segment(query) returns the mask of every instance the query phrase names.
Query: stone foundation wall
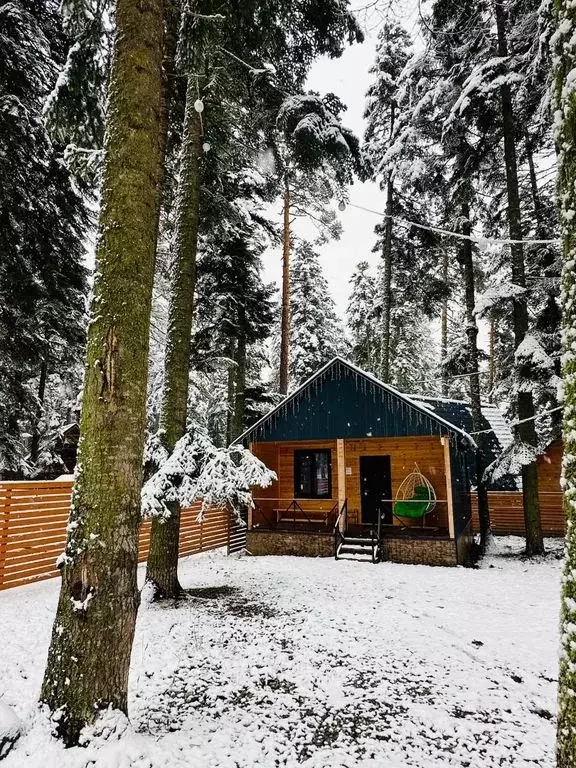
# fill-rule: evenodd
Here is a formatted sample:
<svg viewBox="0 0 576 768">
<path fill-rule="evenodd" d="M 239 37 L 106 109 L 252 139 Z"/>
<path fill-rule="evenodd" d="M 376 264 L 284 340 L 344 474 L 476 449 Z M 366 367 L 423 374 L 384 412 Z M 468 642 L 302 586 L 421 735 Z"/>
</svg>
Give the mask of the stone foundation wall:
<svg viewBox="0 0 576 768">
<path fill-rule="evenodd" d="M 273 532 L 251 530 L 247 532 L 247 539 L 246 548 L 248 553 L 252 555 L 291 555 L 313 557 L 334 557 L 334 540 L 332 534 L 320 533 L 307 533 Z"/>
<path fill-rule="evenodd" d="M 436 566 L 457 566 L 456 546 L 454 540 L 428 539 L 407 539 L 398 537 L 385 539 L 383 543 L 383 560 L 392 562 L 412 564 L 420 564 Z"/>
<path fill-rule="evenodd" d="M 332 534 L 320 533 L 308 533 L 276 532 L 252 530 L 247 532 L 247 540 L 246 547 L 249 554 L 258 556 L 271 555 L 287 555 L 313 557 L 334 557 L 334 542 Z M 454 566 L 458 565 L 456 544 L 453 540 L 431 539 L 407 539 L 398 537 L 385 539 L 383 543 L 383 560 L 392 562 L 438 566 Z"/>
</svg>

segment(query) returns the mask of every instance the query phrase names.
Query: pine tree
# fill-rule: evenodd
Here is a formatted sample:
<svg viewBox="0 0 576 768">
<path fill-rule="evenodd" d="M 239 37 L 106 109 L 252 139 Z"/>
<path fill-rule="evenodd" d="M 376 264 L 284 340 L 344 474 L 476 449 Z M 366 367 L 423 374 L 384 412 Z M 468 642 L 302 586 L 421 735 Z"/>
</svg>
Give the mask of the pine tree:
<svg viewBox="0 0 576 768">
<path fill-rule="evenodd" d="M 108 706 L 127 712 L 128 674 L 139 596 L 137 584 L 138 543 L 145 421 L 149 326 L 163 163 L 163 2 L 156 0 L 143 4 L 134 0 L 118 0 L 115 13 L 116 31 L 110 86 L 105 165 L 94 286 L 82 407 L 79 459 L 65 553 L 61 556 L 62 584 L 40 699 L 56 714 L 56 730 L 68 745 L 77 743 L 82 728 Z"/>
<path fill-rule="evenodd" d="M 317 192 L 321 190 L 320 200 L 326 204 L 334 196 L 343 202 L 345 198 L 345 185 L 352 182 L 353 172 L 360 170 L 359 144 L 355 136 L 341 124 L 340 115 L 345 107 L 333 93 L 321 98 L 318 94 L 310 93 L 305 95 L 290 96 L 283 103 L 278 115 L 278 124 L 282 131 L 284 141 L 276 153 L 283 182 L 283 243 L 282 312 L 280 347 L 279 392 L 286 395 L 289 387 L 290 359 L 290 322 L 292 301 L 290 295 L 291 216 L 294 208 L 301 215 L 307 213 L 325 226 L 327 222 L 314 216 L 310 210 L 319 201 Z"/>
<path fill-rule="evenodd" d="M 199 291 L 204 298 L 198 308 L 198 335 L 210 340 L 204 346 L 228 358 L 228 417 L 226 421 L 226 444 L 230 443 L 247 428 L 248 386 L 251 366 L 250 355 L 255 345 L 267 339 L 270 334 L 275 315 L 272 286 L 263 284 L 261 276 L 262 267 L 260 255 L 262 249 L 246 233 L 238 235 L 218 248 L 212 246 L 203 253 L 199 273 Z"/>
<path fill-rule="evenodd" d="M 576 94 L 571 76 L 576 66 L 576 55 L 571 41 L 576 30 L 576 8 L 565 0 L 555 0 L 556 30 L 553 36 L 555 91 L 554 119 L 555 137 L 558 149 L 558 203 L 562 229 L 563 251 L 562 300 L 564 411 L 563 435 L 564 441 L 563 475 L 564 505 L 566 517 L 566 540 L 561 602 L 561 638 L 557 738 L 557 768 L 569 768 L 576 763 L 576 507 L 576 356 L 576 306 L 574 300 L 576 292 Z"/>
<path fill-rule="evenodd" d="M 329 292 L 328 284 L 323 274 L 318 255 L 309 243 L 303 242 L 296 247 L 291 267 L 290 280 L 291 284 L 290 351 L 290 375 L 291 387 L 295 388 L 301 384 L 322 366 L 334 357 L 345 352 L 344 334 L 341 323 L 336 314 L 335 304 Z"/>
<path fill-rule="evenodd" d="M 381 188 L 386 190 L 386 207 L 383 225 L 382 248 L 383 270 L 381 292 L 382 303 L 381 312 L 382 333 L 381 374 L 383 382 L 389 382 L 391 373 L 391 318 L 393 298 L 392 285 L 393 261 L 393 246 L 392 239 L 395 190 L 394 185 L 394 160 L 386 159 L 386 150 L 392 146 L 397 134 L 399 101 L 402 97 L 399 93 L 399 79 L 410 57 L 410 39 L 403 26 L 387 24 L 380 29 L 376 51 L 376 61 L 370 71 L 375 77 L 375 81 L 368 90 L 365 114 L 368 124 L 365 135 L 365 150 L 371 177 L 379 180 Z"/>
<path fill-rule="evenodd" d="M 350 281 L 352 288 L 347 309 L 347 324 L 351 337 L 351 359 L 359 367 L 375 375 L 379 372 L 380 348 L 380 327 L 378 323 L 378 306 L 376 281 L 370 270 L 368 262 L 364 261 L 358 264 Z"/>
<path fill-rule="evenodd" d="M 93 193 L 101 166 L 105 124 L 106 94 L 110 68 L 111 42 L 109 30 L 112 3 L 108 0 L 64 0 L 60 7 L 62 22 L 70 43 L 58 77 L 44 104 L 43 113 L 46 126 L 52 139 L 65 147 L 66 162 L 87 194 Z"/>
<path fill-rule="evenodd" d="M 38 418 L 40 403 L 34 385 L 45 360 L 49 359 L 51 372 L 66 365 L 65 352 L 78 355 L 83 343 L 86 278 L 83 241 L 89 221 L 80 198 L 74 189 L 62 160 L 61 148 L 49 142 L 41 118 L 43 100 L 55 81 L 65 41 L 58 27 L 56 5 L 51 2 L 27 3 L 13 2 L 0 6 L 0 101 L 0 129 L 1 133 L 0 172 L 3 180 L 0 192 L 0 474 L 16 476 L 30 470 L 26 460 L 28 446 L 22 436 Z"/>
</svg>

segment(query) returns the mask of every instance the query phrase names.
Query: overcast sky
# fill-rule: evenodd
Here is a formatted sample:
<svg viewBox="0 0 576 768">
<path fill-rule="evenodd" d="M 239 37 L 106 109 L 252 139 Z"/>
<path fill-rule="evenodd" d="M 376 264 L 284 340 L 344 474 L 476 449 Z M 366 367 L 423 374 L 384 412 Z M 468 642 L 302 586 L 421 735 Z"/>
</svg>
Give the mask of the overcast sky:
<svg viewBox="0 0 576 768">
<path fill-rule="evenodd" d="M 308 80 L 308 88 L 323 94 L 333 91 L 348 108 L 342 118 L 343 123 L 362 138 L 364 131 L 363 115 L 365 103 L 365 94 L 371 79 L 368 71 L 374 62 L 376 39 L 381 19 L 374 13 L 360 15 L 360 21 L 365 30 L 366 38 L 365 43 L 347 48 L 341 58 L 333 60 L 323 57 L 313 65 Z M 380 257 L 371 251 L 375 242 L 374 227 L 381 219 L 377 216 L 349 207 L 344 212 L 338 213 L 343 227 L 343 233 L 339 241 L 332 241 L 320 248 L 322 266 L 340 315 L 344 315 L 349 293 L 349 280 L 359 261 L 366 260 L 375 265 Z M 378 211 L 384 212 L 385 196 L 376 184 L 356 182 L 350 190 L 350 202 Z M 280 283 L 281 269 L 281 249 L 264 254 L 265 280 Z M 408 31 L 413 33 L 417 19 L 414 0 L 407 0 L 402 19 Z M 353 8 L 365 4 L 360 0 L 351 3 Z"/>
</svg>

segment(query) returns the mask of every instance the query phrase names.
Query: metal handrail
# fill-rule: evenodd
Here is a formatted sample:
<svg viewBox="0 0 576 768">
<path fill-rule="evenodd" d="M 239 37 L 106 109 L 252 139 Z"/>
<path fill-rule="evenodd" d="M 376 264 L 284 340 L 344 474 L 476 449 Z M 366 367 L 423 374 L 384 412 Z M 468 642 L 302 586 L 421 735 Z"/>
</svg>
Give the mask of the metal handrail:
<svg viewBox="0 0 576 768">
<path fill-rule="evenodd" d="M 334 554 L 336 561 L 338 558 L 338 551 L 339 547 L 344 541 L 347 528 L 347 512 L 348 510 L 347 499 L 345 499 L 340 510 L 334 526 Z M 340 523 L 342 519 L 344 521 L 342 526 L 343 530 L 340 529 Z"/>
</svg>

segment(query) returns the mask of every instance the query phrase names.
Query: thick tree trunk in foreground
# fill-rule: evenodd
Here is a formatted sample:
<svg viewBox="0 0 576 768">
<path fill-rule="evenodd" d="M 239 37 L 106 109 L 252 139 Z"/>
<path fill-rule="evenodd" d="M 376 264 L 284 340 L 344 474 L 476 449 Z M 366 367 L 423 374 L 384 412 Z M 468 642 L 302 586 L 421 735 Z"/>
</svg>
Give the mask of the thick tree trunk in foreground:
<svg viewBox="0 0 576 768">
<path fill-rule="evenodd" d="M 82 726 L 95 720 L 99 711 L 110 706 L 126 712 L 129 666 L 138 604 L 137 569 L 143 446 L 145 434 L 149 328 L 163 161 L 163 0 L 118 0 L 116 7 L 116 37 L 109 93 L 108 125 L 94 291 L 88 335 L 78 466 L 62 569 L 62 584 L 40 699 L 57 715 L 57 731 L 67 744 L 76 743 Z"/>
<path fill-rule="evenodd" d="M 459 258 L 463 273 L 465 292 L 466 322 L 466 333 L 468 341 L 468 349 L 470 373 L 469 380 L 469 387 L 474 439 L 477 445 L 476 460 L 478 511 L 480 534 L 480 549 L 483 554 L 491 536 L 488 496 L 486 486 L 483 477 L 486 466 L 486 436 L 482 433 L 483 427 L 479 371 L 479 360 L 477 340 L 478 330 L 474 309 L 475 305 L 475 286 L 472 240 L 463 240 Z M 462 208 L 463 225 L 462 230 L 464 234 L 469 236 L 471 232 L 470 211 L 468 203 L 463 203 Z"/>
<path fill-rule="evenodd" d="M 288 178 L 286 176 L 284 200 L 283 223 L 283 254 L 281 332 L 279 386 L 280 393 L 286 395 L 288 391 L 289 379 L 290 322 L 290 206 L 291 202 Z"/>
<path fill-rule="evenodd" d="M 562 294 L 563 325 L 564 439 L 563 475 L 564 491 L 564 507 L 566 518 L 566 541 L 561 610 L 561 648 L 559 682 L 557 746 L 557 768 L 573 768 L 576 764 L 576 353 L 576 219 L 573 214 L 576 209 L 576 92 L 573 84 L 568 79 L 576 67 L 576 50 L 570 43 L 576 29 L 576 8 L 566 0 L 556 0 L 557 27 L 562 29 L 556 48 L 555 90 L 556 102 L 556 142 L 558 154 L 558 198 L 563 239 L 563 261 Z"/>
<path fill-rule="evenodd" d="M 393 191 L 392 175 L 389 171 L 386 188 L 387 194 L 385 214 L 385 222 L 382 253 L 383 263 L 382 308 L 382 344 L 381 379 L 386 383 L 390 382 L 391 313 L 392 299 L 392 229 Z"/>
<path fill-rule="evenodd" d="M 509 83 L 500 86 L 500 91 L 507 189 L 508 217 L 510 239 L 521 241 L 523 236 L 521 220 L 515 137 L 515 128 L 511 93 Z M 539 504 L 537 463 L 535 461 L 522 467 L 524 517 L 526 533 L 526 554 L 530 556 L 544 553 Z M 534 421 L 535 412 L 532 392 L 519 392 L 517 398 L 517 416 L 520 423 L 517 428 L 517 435 L 523 443 L 533 446 L 538 445 Z M 523 295 L 515 300 L 513 306 L 513 319 L 515 348 L 519 347 L 525 337 L 529 327 L 527 301 Z M 510 245 L 512 281 L 517 285 L 526 287 L 523 245 L 519 242 Z M 503 58 L 508 57 L 505 14 L 504 8 L 501 0 L 495 0 L 494 5 L 498 39 L 498 54 Z M 519 369 L 519 378 L 529 378 L 529 372 Z"/>
<path fill-rule="evenodd" d="M 164 366 L 164 384 L 160 420 L 160 439 L 169 454 L 186 431 L 189 378 L 190 346 L 193 320 L 199 211 L 200 161 L 202 150 L 202 130 L 199 116 L 194 107 L 196 96 L 196 77 L 188 76 L 186 104 L 180 165 L 175 238 L 171 282 L 168 330 Z M 178 576 L 180 517 L 179 502 L 169 502 L 170 517 L 165 520 L 153 519 L 147 565 L 146 580 L 152 584 L 154 598 L 175 598 L 181 591 Z"/>
</svg>

